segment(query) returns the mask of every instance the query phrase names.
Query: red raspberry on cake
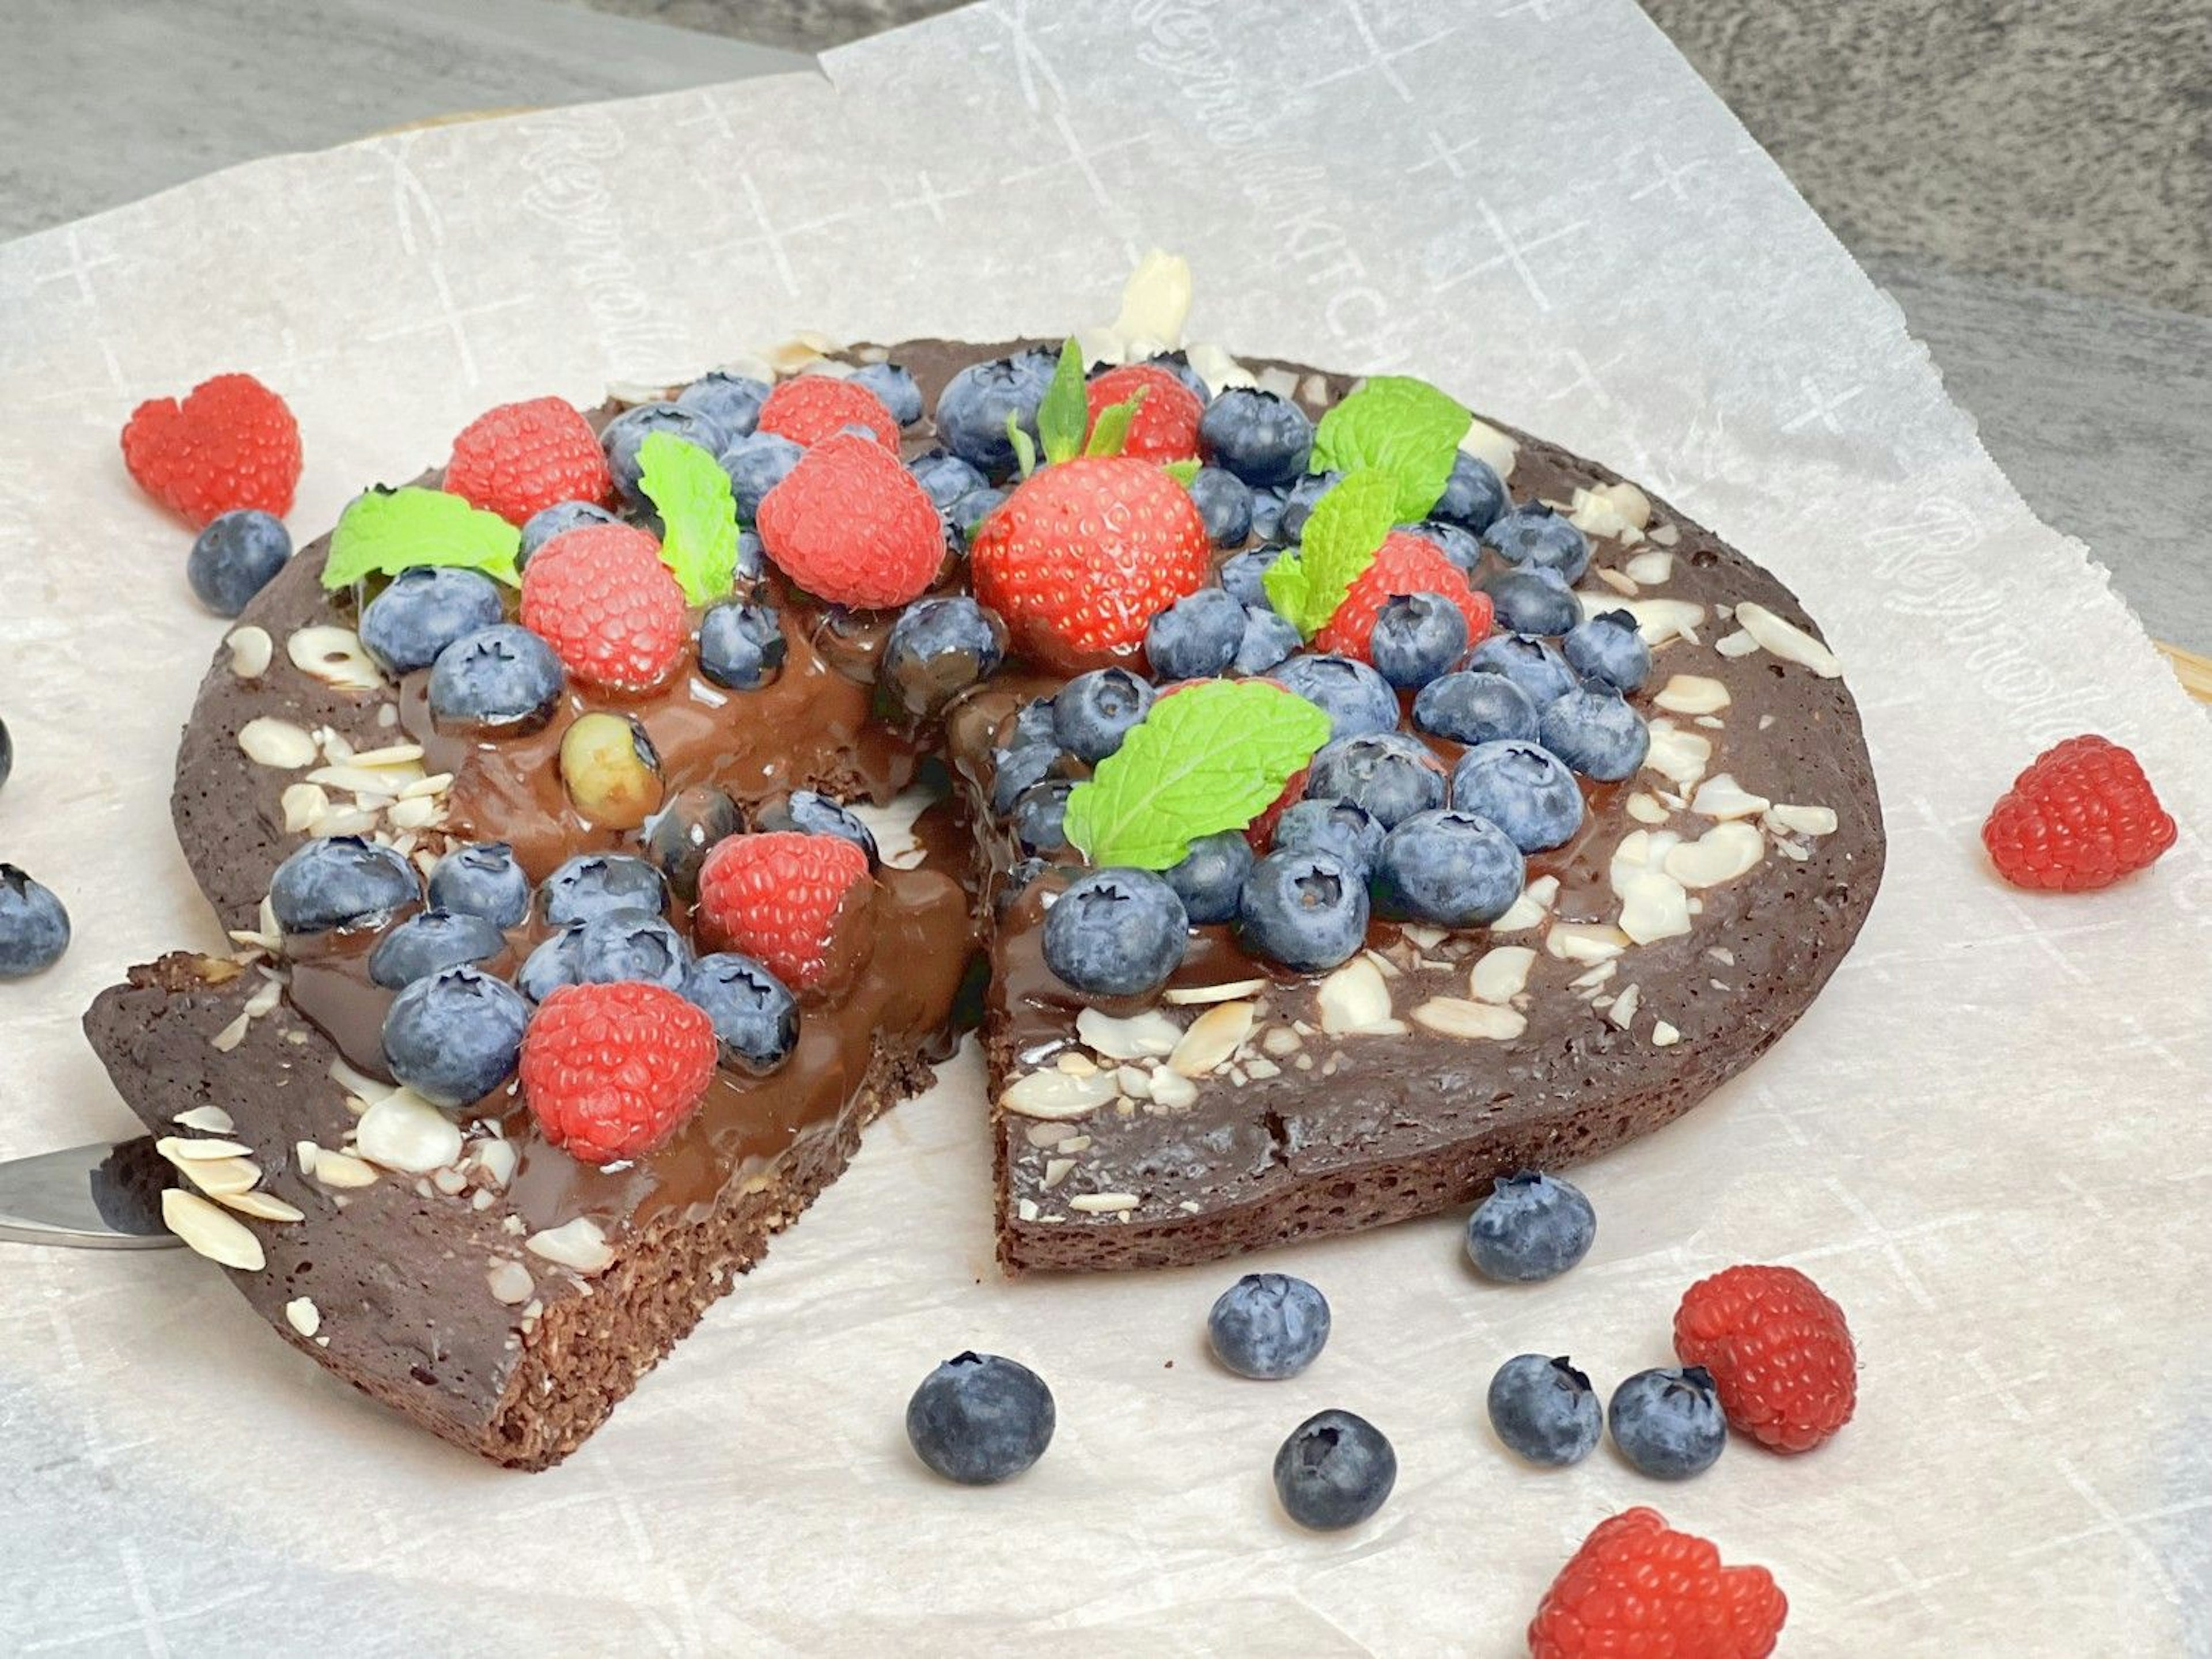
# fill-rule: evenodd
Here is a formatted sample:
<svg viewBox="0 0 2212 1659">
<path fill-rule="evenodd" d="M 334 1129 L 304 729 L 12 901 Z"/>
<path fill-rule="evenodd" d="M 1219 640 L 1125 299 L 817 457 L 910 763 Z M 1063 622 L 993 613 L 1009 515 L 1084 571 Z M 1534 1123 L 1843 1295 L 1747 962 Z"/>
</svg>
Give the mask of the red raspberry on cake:
<svg viewBox="0 0 2212 1659">
<path fill-rule="evenodd" d="M 882 609 L 904 605 L 928 589 L 943 567 L 947 550 L 943 520 L 927 493 L 896 455 L 857 434 L 838 434 L 813 445 L 761 503 L 757 526 L 767 554 L 797 585 L 822 599 L 860 608 Z"/>
<path fill-rule="evenodd" d="M 899 423 L 882 400 L 863 386 L 829 374 L 802 374 L 777 384 L 760 407 L 757 430 L 779 434 L 803 447 L 811 447 L 833 436 L 849 424 L 865 428 L 874 434 L 875 441 L 896 458 L 899 450 Z"/>
<path fill-rule="evenodd" d="M 548 641 L 568 673 L 585 683 L 625 690 L 647 690 L 665 682 L 682 659 L 689 633 L 684 594 L 652 537 L 626 524 L 602 524 L 573 528 L 546 543 L 525 568 L 520 617 L 523 625 Z"/>
<path fill-rule="evenodd" d="M 1640 1506 L 1610 1517 L 1594 1528 L 1549 1588 L 1527 1632 L 1531 1659 L 1763 1659 L 1773 1651 L 1788 1611 L 1787 1600 L 1765 1567 L 1722 1565 L 1717 1548 L 1703 1538 L 1671 1529 L 1659 1513 Z"/>
<path fill-rule="evenodd" d="M 1777 1452 L 1801 1452 L 1823 1443 L 1851 1419 L 1856 1404 L 1856 1354 L 1842 1310 L 1803 1273 L 1784 1267 L 1739 1266 L 1700 1281 L 1686 1292 L 1674 1319 L 1675 1352 L 1686 1366 L 1701 1366 L 1710 1372 L 1729 1425 Z"/>
<path fill-rule="evenodd" d="M 1982 829 L 1983 842 L 1999 874 L 2015 886 L 2034 890 L 2078 891 L 2105 888 L 2154 862 L 2175 842 L 2177 830 L 2132 753 L 2099 735 L 2086 734 L 2064 740 L 2045 751 L 2020 774 L 2009 792 L 1998 800 Z"/>
<path fill-rule="evenodd" d="M 1199 428 L 1203 409 L 1199 398 L 1170 371 L 1156 364 L 1139 363 L 1109 368 L 1087 383 L 1088 425 L 1094 426 L 1106 408 L 1142 395 L 1120 453 L 1127 456 L 1162 462 L 1197 458 L 1200 453 Z"/>
<path fill-rule="evenodd" d="M 1346 597 L 1311 641 L 1315 649 L 1371 662 L 1370 639 L 1379 615 L 1393 596 L 1432 592 L 1453 604 L 1467 617 L 1470 648 L 1491 632 L 1494 612 L 1490 596 L 1471 587 L 1464 573 L 1432 544 L 1407 532 L 1393 531 L 1387 536 L 1370 565 L 1352 585 Z"/>
<path fill-rule="evenodd" d="M 520 1080 L 531 1112 L 550 1141 L 584 1162 L 602 1164 L 643 1155 L 659 1145 L 698 1104 L 715 1074 L 719 1043 L 706 1012 L 660 985 L 629 981 L 568 986 L 555 989 L 538 1009 L 524 1035 L 519 1062 Z"/>
<path fill-rule="evenodd" d="M 867 855 L 858 845 L 840 836 L 780 830 L 729 836 L 715 844 L 700 869 L 695 927 L 701 939 L 713 951 L 733 951 L 756 958 L 795 990 L 826 987 L 852 965 L 849 957 L 858 944 L 871 890 Z"/>
<path fill-rule="evenodd" d="M 612 480 L 600 441 L 583 415 L 564 399 L 550 396 L 496 406 L 477 417 L 456 437 L 444 480 L 444 489 L 518 526 L 543 507 L 571 499 L 604 505 L 612 494 Z"/>
<path fill-rule="evenodd" d="M 144 490 L 198 529 L 228 510 L 255 508 L 281 517 L 290 509 L 301 469 L 301 445 L 297 423 L 283 398 L 249 374 L 220 374 L 199 384 L 182 400 L 162 398 L 144 401 L 133 411 L 120 436 L 127 471 Z"/>
</svg>

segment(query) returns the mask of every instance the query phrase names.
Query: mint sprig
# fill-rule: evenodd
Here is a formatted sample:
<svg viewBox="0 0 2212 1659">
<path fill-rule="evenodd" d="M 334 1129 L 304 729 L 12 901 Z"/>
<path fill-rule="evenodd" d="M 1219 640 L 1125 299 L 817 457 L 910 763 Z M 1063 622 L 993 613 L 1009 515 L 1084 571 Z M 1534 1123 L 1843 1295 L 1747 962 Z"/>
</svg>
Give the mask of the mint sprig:
<svg viewBox="0 0 2212 1659">
<path fill-rule="evenodd" d="M 1433 386 L 1413 377 L 1378 375 L 1326 412 L 1316 428 L 1310 467 L 1316 471 L 1376 468 L 1389 473 L 1397 482 L 1396 522 L 1413 522 L 1425 517 L 1440 497 L 1448 482 L 1459 441 L 1469 428 L 1470 412 Z"/>
<path fill-rule="evenodd" d="M 1298 550 L 1279 557 L 1263 574 L 1263 586 L 1273 608 L 1309 639 L 1325 626 L 1368 567 L 1400 516 L 1400 483 L 1393 474 L 1375 467 L 1351 471 L 1322 495 L 1305 524 Z"/>
<path fill-rule="evenodd" d="M 704 450 L 667 432 L 649 433 L 639 447 L 640 485 L 663 522 L 660 556 L 676 576 L 690 605 L 701 608 L 729 593 L 733 581 L 738 544 L 736 509 L 730 477 L 718 461 Z"/>
<path fill-rule="evenodd" d="M 1076 786 L 1067 801 L 1064 833 L 1092 864 L 1162 870 L 1180 862 L 1194 838 L 1248 826 L 1279 797 L 1286 783 L 1330 737 L 1330 721 L 1318 708 L 1279 686 L 1255 680 L 1197 684 L 1161 699 L 1086 781 Z"/>
<path fill-rule="evenodd" d="M 394 575 L 409 568 L 435 565 L 475 569 L 507 586 L 519 586 L 520 530 L 495 514 L 475 507 L 459 495 L 409 485 L 398 489 L 374 488 L 353 500 L 342 514 L 333 532 L 320 581 L 326 590 L 342 590 L 373 574 Z"/>
</svg>

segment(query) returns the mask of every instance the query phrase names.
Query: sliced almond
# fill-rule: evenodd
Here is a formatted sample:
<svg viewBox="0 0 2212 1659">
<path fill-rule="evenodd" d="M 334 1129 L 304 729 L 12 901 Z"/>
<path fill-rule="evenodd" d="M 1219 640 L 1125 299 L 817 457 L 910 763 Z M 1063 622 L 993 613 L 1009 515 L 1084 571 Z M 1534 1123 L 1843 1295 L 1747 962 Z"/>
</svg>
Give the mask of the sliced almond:
<svg viewBox="0 0 2212 1659">
<path fill-rule="evenodd" d="M 519 1161 L 519 1155 L 514 1143 L 501 1137 L 495 1136 L 478 1143 L 473 1150 L 474 1162 L 494 1187 L 504 1189 L 512 1180 Z"/>
<path fill-rule="evenodd" d="M 1627 796 L 1625 804 L 1628 815 L 1638 822 L 1650 825 L 1664 824 L 1670 815 L 1668 809 L 1651 794 L 1643 791 L 1636 791 Z"/>
<path fill-rule="evenodd" d="M 228 1139 L 163 1137 L 155 1141 L 155 1152 L 173 1164 L 198 1160 L 215 1160 L 252 1158 L 252 1148 Z"/>
<path fill-rule="evenodd" d="M 273 640 L 265 629 L 257 625 L 246 625 L 235 629 L 227 636 L 225 642 L 230 653 L 230 667 L 234 675 L 242 679 L 258 679 L 265 672 L 273 659 Z"/>
<path fill-rule="evenodd" d="M 1523 945 L 1495 946 L 1475 962 L 1470 973 L 1470 993 L 1476 1000 L 1501 1005 L 1508 1003 L 1524 990 L 1537 955 L 1534 949 Z"/>
<path fill-rule="evenodd" d="M 320 1184 L 331 1188 L 359 1188 L 374 1184 L 380 1177 L 374 1166 L 349 1152 L 319 1147 L 313 1160 L 312 1176 Z"/>
<path fill-rule="evenodd" d="M 280 802 L 283 827 L 288 833 L 299 834 L 307 832 L 330 808 L 330 799 L 326 791 L 319 785 L 307 782 L 289 784 L 281 793 Z"/>
<path fill-rule="evenodd" d="M 1673 573 L 1674 557 L 1670 552 L 1658 550 L 1647 550 L 1632 556 L 1623 566 L 1624 573 L 1636 583 L 1644 586 L 1662 586 L 1670 580 Z M 1652 540 L 1659 540 L 1657 534 L 1653 532 Z"/>
<path fill-rule="evenodd" d="M 1443 1035 L 1469 1039 L 1510 1041 L 1522 1035 L 1526 1027 L 1526 1018 L 1516 1010 L 1486 1002 L 1439 996 L 1413 1008 L 1409 1017 L 1414 1024 Z"/>
<path fill-rule="evenodd" d="M 1714 650 L 1723 657 L 1733 659 L 1747 656 L 1759 649 L 1759 641 L 1747 631 L 1740 629 L 1719 638 L 1714 644 Z"/>
<path fill-rule="evenodd" d="M 1761 861 L 1766 847 L 1764 837 L 1755 826 L 1737 820 L 1719 823 L 1695 842 L 1686 842 L 1667 852 L 1664 872 L 1686 888 L 1701 889 L 1723 884 L 1749 872 Z"/>
<path fill-rule="evenodd" d="M 1547 933 L 1545 945 L 1547 953 L 1561 959 L 1588 963 L 1602 961 L 1619 954 L 1629 945 L 1630 939 L 1622 930 L 1607 925 L 1555 921 Z"/>
<path fill-rule="evenodd" d="M 1653 697 L 1654 706 L 1669 712 L 1686 715 L 1708 715 L 1730 705 L 1731 698 L 1728 688 L 1718 679 L 1699 675 L 1676 674 Z"/>
<path fill-rule="evenodd" d="M 1643 769 L 1655 772 L 1685 788 L 1698 782 L 1704 775 L 1712 755 L 1712 741 L 1698 732 L 1684 728 L 1670 718 L 1654 718 L 1649 724 L 1650 744 Z"/>
<path fill-rule="evenodd" d="M 1203 987 L 1173 987 L 1162 993 L 1162 1000 L 1170 1005 L 1184 1006 L 1211 1004 L 1256 996 L 1267 988 L 1269 981 L 1261 978 L 1251 978 Z"/>
<path fill-rule="evenodd" d="M 1196 1103 L 1200 1093 L 1196 1082 L 1176 1073 L 1163 1068 L 1152 1073 L 1150 1079 L 1150 1097 L 1158 1106 L 1175 1110 L 1186 1109 Z"/>
<path fill-rule="evenodd" d="M 1231 1058 L 1251 1030 L 1256 1010 L 1249 1000 L 1217 1004 L 1193 1022 L 1165 1062 L 1169 1069 L 1187 1078 L 1205 1077 Z"/>
<path fill-rule="evenodd" d="M 1821 678 L 1832 678 L 1841 676 L 1841 664 L 1831 649 L 1812 635 L 1759 604 L 1747 602 L 1736 606 L 1735 622 L 1765 649 L 1780 658 L 1803 665 Z"/>
<path fill-rule="evenodd" d="M 191 1108 L 176 1114 L 173 1120 L 179 1126 L 207 1134 L 229 1135 L 235 1127 L 230 1114 L 220 1106 L 203 1105 Z"/>
<path fill-rule="evenodd" d="M 1068 1201 L 1069 1208 L 1079 1212 L 1093 1214 L 1125 1212 L 1137 1209 L 1140 1200 L 1137 1194 L 1127 1193 L 1100 1193 L 1073 1196 Z"/>
<path fill-rule="evenodd" d="M 587 1276 L 604 1270 L 615 1258 L 603 1230 L 589 1217 L 577 1217 L 560 1226 L 532 1233 L 525 1241 L 526 1250 Z"/>
<path fill-rule="evenodd" d="M 534 1282 L 527 1267 L 518 1261 L 506 1260 L 495 1263 L 487 1274 L 488 1288 L 494 1299 L 504 1305 L 515 1306 L 528 1302 L 534 1293 Z"/>
<path fill-rule="evenodd" d="M 1041 1185 L 1046 1190 L 1055 1188 L 1076 1166 L 1076 1159 L 1066 1157 L 1058 1157 L 1047 1159 Z"/>
<path fill-rule="evenodd" d="M 265 1267 L 265 1255 L 260 1242 L 242 1223 L 208 1200 L 182 1188 L 164 1189 L 161 1200 L 163 1222 L 169 1231 L 194 1252 L 228 1267 L 246 1271 L 258 1271 Z"/>
<path fill-rule="evenodd" d="M 1699 816 L 1723 820 L 1755 817 L 1769 810 L 1769 799 L 1743 789 L 1729 774 L 1722 772 L 1703 781 L 1690 801 L 1690 810 Z"/>
<path fill-rule="evenodd" d="M 321 1328 L 319 1310 L 311 1297 L 301 1297 L 292 1299 L 284 1305 L 284 1314 L 289 1326 L 303 1337 L 313 1338 Z"/>
<path fill-rule="evenodd" d="M 1063 1120 L 1084 1116 L 1111 1101 L 1117 1092 L 1113 1074 L 1101 1071 L 1082 1077 L 1054 1069 L 1034 1071 L 1015 1080 L 1000 1096 L 1000 1103 L 1004 1110 L 1030 1118 Z"/>
<path fill-rule="evenodd" d="M 1768 817 L 1784 830 L 1814 837 L 1832 834 L 1838 827 L 1838 816 L 1832 809 L 1819 805 L 1777 803 L 1769 807 Z"/>
<path fill-rule="evenodd" d="M 1625 1030 L 1630 1028 L 1640 1003 L 1640 987 L 1632 983 L 1620 992 L 1607 1012 L 1607 1018 L 1616 1027 Z"/>
<path fill-rule="evenodd" d="M 1490 465 L 1502 482 L 1510 478 L 1517 459 L 1517 441 L 1480 418 L 1472 418 L 1457 447 L 1460 450 Z"/>
<path fill-rule="evenodd" d="M 277 1223 L 296 1223 L 304 1219 L 304 1212 L 287 1201 L 264 1191 L 248 1190 L 241 1192 L 216 1194 L 217 1201 L 229 1208 L 258 1219 Z"/>
<path fill-rule="evenodd" d="M 241 752 L 258 764 L 277 769 L 292 770 L 313 765 L 319 757 L 319 750 L 312 736 L 305 729 L 291 722 L 264 714 L 250 720 L 239 732 L 237 741 Z"/>
<path fill-rule="evenodd" d="M 381 689 L 386 683 L 382 672 L 352 630 L 331 624 L 317 624 L 295 630 L 286 641 L 289 659 L 302 673 L 335 689 L 353 691 L 368 691 Z"/>
<path fill-rule="evenodd" d="M 1664 1048 L 1670 1047 L 1680 1042 L 1681 1035 L 1677 1028 L 1667 1021 L 1660 1020 L 1656 1023 L 1649 1038 L 1655 1047 Z"/>
<path fill-rule="evenodd" d="M 1704 625 L 1707 613 L 1705 606 L 1692 601 L 1661 596 L 1623 599 L 1608 604 L 1608 608 L 1627 609 L 1636 618 L 1639 633 L 1647 645 L 1656 647 L 1680 637 L 1695 641 L 1697 629 Z"/>
<path fill-rule="evenodd" d="M 1364 954 L 1352 958 L 1319 982 L 1316 996 L 1321 1029 L 1332 1036 L 1368 1031 L 1392 1020 L 1391 994 L 1381 969 Z"/>
<path fill-rule="evenodd" d="M 1078 1014 L 1076 1024 L 1077 1038 L 1094 1053 L 1115 1061 L 1161 1057 L 1171 1054 L 1183 1034 L 1176 1022 L 1154 1009 L 1131 1017 L 1109 1016 L 1094 1008 L 1085 1008 Z"/>
<path fill-rule="evenodd" d="M 462 1133 L 453 1118 L 410 1090 L 402 1089 L 389 1092 L 372 1104 L 358 1121 L 354 1147 L 361 1157 L 385 1168 L 412 1174 L 425 1173 L 456 1161 L 462 1152 Z"/>
</svg>

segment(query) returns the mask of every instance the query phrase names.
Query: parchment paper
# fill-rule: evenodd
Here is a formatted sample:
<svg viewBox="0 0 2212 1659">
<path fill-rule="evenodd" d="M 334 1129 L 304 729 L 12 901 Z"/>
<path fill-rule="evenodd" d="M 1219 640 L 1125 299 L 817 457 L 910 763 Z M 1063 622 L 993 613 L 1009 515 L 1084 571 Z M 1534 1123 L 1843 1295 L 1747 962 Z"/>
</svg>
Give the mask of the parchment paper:
<svg viewBox="0 0 2212 1659">
<path fill-rule="evenodd" d="M 1462 1267 L 1455 1216 L 1268 1258 L 1322 1285 L 1337 1312 L 1328 1352 L 1294 1382 L 1240 1383 L 1206 1361 L 1202 1314 L 1233 1268 L 1007 1285 L 991 1266 L 981 1090 L 972 1054 L 871 1133 L 854 1169 L 579 1456 L 544 1476 L 504 1475 L 417 1435 L 279 1346 L 202 1261 L 12 1250 L 0 1262 L 0 1650 L 97 1653 L 1511 1652 L 1544 1585 L 1599 1517 L 1643 1501 L 1775 1571 L 1792 1601 L 1787 1655 L 2212 1653 L 2212 1358 L 2205 1319 L 2212 933 L 2212 744 L 2099 568 L 2026 511 L 1886 303 L 1731 118 L 1626 0 L 1051 8 L 1003 0 L 836 53 L 811 76 L 406 136 L 247 167 L 0 251 L 0 701 L 21 757 L 0 804 L 0 849 L 66 895 L 78 936 L 62 967 L 0 994 L 0 1155 L 21 1155 L 128 1126 L 75 1024 L 82 1005 L 135 960 L 216 937 L 175 852 L 165 809 L 175 731 L 222 625 L 196 611 L 181 579 L 185 536 L 127 484 L 114 437 L 136 400 L 243 367 L 291 398 L 309 455 L 293 526 L 305 540 L 367 482 L 408 477 L 494 400 L 676 375 L 790 334 L 998 336 L 1108 319 L 1128 259 L 1155 243 L 1193 258 L 1198 337 L 1342 367 L 1406 368 L 1647 481 L 1793 583 L 1840 651 L 1866 718 L 1893 836 L 1888 884 L 1857 949 L 1801 1026 L 1751 1073 L 1680 1125 L 1584 1170 L 1602 1225 L 1590 1261 L 1548 1289 L 1485 1287 Z M 1605 1385 L 1668 1358 L 1671 1309 L 1691 1279 L 1741 1259 L 1803 1265 L 1849 1310 L 1865 1361 L 1859 1420 L 1819 1455 L 1785 1462 L 1741 1443 L 1694 1485 L 1661 1487 L 1601 1453 L 1558 1475 L 1516 1466 L 1481 1423 L 1482 1387 L 1511 1352 L 1570 1352 Z M 2041 745 L 2087 728 L 2134 745 L 2185 830 L 2156 872 L 2099 896 L 2039 899 L 1996 884 L 1974 839 L 1987 804 Z M 1023 1357 L 1056 1389 L 1062 1427 L 1048 1458 L 1017 1485 L 975 1493 L 934 1483 L 903 1450 L 902 1402 L 932 1363 L 968 1345 Z M 1403 1478 L 1381 1516 L 1351 1536 L 1300 1535 L 1274 1511 L 1267 1468 L 1284 1433 L 1324 1405 L 1361 1411 L 1395 1438 Z"/>
</svg>

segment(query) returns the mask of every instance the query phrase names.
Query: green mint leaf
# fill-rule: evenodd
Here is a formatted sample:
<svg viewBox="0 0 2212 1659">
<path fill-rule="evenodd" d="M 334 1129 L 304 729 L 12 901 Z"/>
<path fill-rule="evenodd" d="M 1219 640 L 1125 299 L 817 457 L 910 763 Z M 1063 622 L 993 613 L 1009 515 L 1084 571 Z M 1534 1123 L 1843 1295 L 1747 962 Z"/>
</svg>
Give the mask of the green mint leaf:
<svg viewBox="0 0 2212 1659">
<path fill-rule="evenodd" d="M 1164 470 L 1187 489 L 1190 488 L 1201 468 L 1201 464 L 1197 459 L 1188 459 L 1163 463 Z"/>
<path fill-rule="evenodd" d="M 1265 573 L 1262 584 L 1274 609 L 1309 639 L 1326 625 L 1401 517 L 1399 480 L 1392 473 L 1374 467 L 1351 471 L 1322 494 L 1305 524 L 1298 550 L 1279 557 Z"/>
<path fill-rule="evenodd" d="M 1390 473 L 1398 482 L 1396 521 L 1411 522 L 1425 518 L 1440 497 L 1449 478 L 1458 442 L 1468 431 L 1470 412 L 1433 386 L 1410 377 L 1378 375 L 1325 413 L 1317 428 L 1310 465 L 1316 471 L 1376 467 Z"/>
<path fill-rule="evenodd" d="M 1301 697 L 1261 680 L 1218 681 L 1195 685 L 1162 699 L 1068 799 L 1065 824 L 1066 837 L 1095 865 L 1164 870 L 1187 856 L 1192 839 L 1248 826 L 1280 795 L 1285 785 L 1330 737 L 1329 718 Z"/>
<path fill-rule="evenodd" d="M 334 529 L 321 580 L 325 589 L 340 591 L 372 574 L 394 575 L 412 566 L 439 565 L 475 569 L 505 585 L 519 587 L 520 530 L 496 514 L 474 507 L 462 497 L 444 491 L 410 486 L 392 489 L 374 488 L 348 504 Z"/>
<path fill-rule="evenodd" d="M 645 438 L 639 449 L 641 489 L 650 499 L 664 526 L 659 556 L 675 574 L 690 605 L 701 608 L 731 592 L 739 539 L 731 480 L 716 459 L 702 448 L 665 432 L 653 432 Z"/>
<path fill-rule="evenodd" d="M 1141 387 L 1134 396 L 1102 410 L 1083 453 L 1087 456 L 1115 457 L 1121 454 L 1132 423 L 1144 400 L 1145 392 Z"/>
<path fill-rule="evenodd" d="M 1037 411 L 1036 428 L 1045 457 L 1050 462 L 1066 461 L 1081 453 L 1089 421 L 1082 353 L 1072 337 L 1063 343 L 1053 380 Z"/>
<path fill-rule="evenodd" d="M 1018 415 L 1011 410 L 1006 416 L 1006 430 L 1010 443 L 1014 452 L 1021 477 L 1026 479 L 1035 472 L 1036 461 L 1036 447 L 1029 433 L 1021 427 Z"/>
</svg>

